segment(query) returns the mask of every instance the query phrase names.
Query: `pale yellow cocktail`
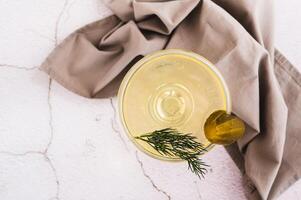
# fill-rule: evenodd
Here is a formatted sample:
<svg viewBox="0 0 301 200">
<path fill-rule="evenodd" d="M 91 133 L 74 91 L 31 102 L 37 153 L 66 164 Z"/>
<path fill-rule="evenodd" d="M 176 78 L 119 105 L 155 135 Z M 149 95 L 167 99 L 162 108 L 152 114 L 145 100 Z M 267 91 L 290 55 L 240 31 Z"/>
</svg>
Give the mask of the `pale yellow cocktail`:
<svg viewBox="0 0 301 200">
<path fill-rule="evenodd" d="M 194 53 L 181 50 L 173 50 L 167 50 L 159 51 L 145 57 L 135 64 L 127 74 L 124 79 L 121 85 L 118 96 L 119 100 L 119 109 L 121 120 L 125 130 L 138 147 L 149 154 L 155 157 L 165 159 L 171 159 L 167 156 L 161 155 L 146 143 L 141 141 L 134 140 L 133 138 L 142 134 L 166 128 L 174 128 L 185 133 L 192 133 L 197 137 L 198 141 L 206 146 L 212 145 L 204 136 L 204 123 L 211 113 L 217 110 L 225 110 L 231 113 L 231 104 L 228 90 L 222 77 L 216 68 L 211 63 L 201 56 Z"/>
</svg>

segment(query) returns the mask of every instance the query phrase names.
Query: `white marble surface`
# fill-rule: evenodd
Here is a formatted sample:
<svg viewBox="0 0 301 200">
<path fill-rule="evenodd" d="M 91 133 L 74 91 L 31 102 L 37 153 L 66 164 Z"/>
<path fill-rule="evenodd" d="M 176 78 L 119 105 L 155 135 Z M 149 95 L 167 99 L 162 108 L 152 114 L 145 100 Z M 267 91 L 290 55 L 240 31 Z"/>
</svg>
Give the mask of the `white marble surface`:
<svg viewBox="0 0 301 200">
<path fill-rule="evenodd" d="M 223 148 L 219 147 L 207 154 L 205 158 L 211 165 L 211 169 L 204 180 L 199 180 L 194 176 L 186 172 L 186 164 L 164 162 L 153 159 L 138 151 L 120 129 L 116 116 L 116 99 L 93 100 L 83 98 L 72 93 L 63 88 L 55 82 L 51 82 L 47 76 L 37 68 L 54 46 L 75 29 L 87 23 L 109 15 L 110 11 L 105 8 L 101 0 L 42 0 L 0 0 L 0 200 L 94 200 L 98 199 L 119 200 L 164 199 L 183 200 L 204 199 L 208 200 L 245 199 L 240 172 Z M 300 0 L 276 1 L 276 46 L 301 69 L 301 15 L 298 9 L 301 5 Z M 283 200 L 290 199 L 301 199 L 301 180 L 279 198 Z"/>
</svg>

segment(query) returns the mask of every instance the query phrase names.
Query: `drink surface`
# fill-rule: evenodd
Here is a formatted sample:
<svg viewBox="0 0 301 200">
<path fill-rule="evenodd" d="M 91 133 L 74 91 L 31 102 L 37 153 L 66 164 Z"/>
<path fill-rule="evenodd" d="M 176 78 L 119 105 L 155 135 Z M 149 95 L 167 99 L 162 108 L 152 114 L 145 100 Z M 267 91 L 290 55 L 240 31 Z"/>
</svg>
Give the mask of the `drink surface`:
<svg viewBox="0 0 301 200">
<path fill-rule="evenodd" d="M 204 123 L 211 113 L 217 110 L 223 110 L 230 111 L 229 95 L 224 82 L 219 74 L 213 66 L 203 58 L 193 53 L 190 53 L 179 50 L 169 50 L 156 53 L 142 59 L 128 72 L 121 86 L 119 94 L 119 102 L 121 118 L 125 129 L 128 134 L 141 149 L 158 158 L 169 158 L 159 154 L 145 142 L 135 140 L 132 138 L 146 133 L 165 128 L 174 128 L 184 133 L 191 133 L 197 137 L 198 141 L 202 143 L 206 146 L 210 145 L 204 134 Z"/>
</svg>

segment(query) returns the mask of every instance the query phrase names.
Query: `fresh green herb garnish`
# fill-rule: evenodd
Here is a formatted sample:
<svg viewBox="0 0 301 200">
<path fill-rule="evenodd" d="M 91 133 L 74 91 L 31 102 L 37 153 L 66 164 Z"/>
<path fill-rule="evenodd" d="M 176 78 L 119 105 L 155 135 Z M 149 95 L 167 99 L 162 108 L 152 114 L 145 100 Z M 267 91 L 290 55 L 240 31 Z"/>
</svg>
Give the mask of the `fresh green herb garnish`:
<svg viewBox="0 0 301 200">
<path fill-rule="evenodd" d="M 188 165 L 188 169 L 190 170 L 200 178 L 204 176 L 207 171 L 208 165 L 199 158 L 199 156 L 203 155 L 207 150 L 202 144 L 196 141 L 196 137 L 189 134 L 184 134 L 179 132 L 175 129 L 169 128 L 165 128 L 167 129 L 158 130 L 148 133 L 142 135 L 135 138 L 143 141 L 147 143 L 159 153 L 163 155 L 169 156 L 182 159 L 187 161 Z"/>
</svg>

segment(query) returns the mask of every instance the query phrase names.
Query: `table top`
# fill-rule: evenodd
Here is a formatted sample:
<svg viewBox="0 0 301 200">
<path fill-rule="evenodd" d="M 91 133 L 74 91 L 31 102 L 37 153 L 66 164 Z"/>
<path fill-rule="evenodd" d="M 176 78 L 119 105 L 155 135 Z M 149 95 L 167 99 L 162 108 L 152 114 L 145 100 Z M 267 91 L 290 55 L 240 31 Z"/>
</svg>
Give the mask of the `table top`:
<svg viewBox="0 0 301 200">
<path fill-rule="evenodd" d="M 25 1 L 9 0 L 0 0 L 0 142 L 0 200 L 17 200 L 21 199 L 42 200 L 59 199 L 63 200 L 126 199 L 136 200 L 171 199 L 175 200 L 194 199 L 218 200 L 235 199 L 246 199 L 243 190 L 244 185 L 241 174 L 223 147 L 217 147 L 204 156 L 211 167 L 204 180 L 200 180 L 190 173 L 186 173 L 187 167 L 185 162 L 172 163 L 160 161 L 152 158 L 139 151 L 129 140 L 120 127 L 116 109 L 116 98 L 108 99 L 86 99 L 68 91 L 54 81 L 50 81 L 48 76 L 38 69 L 39 65 L 56 45 L 77 28 L 111 14 L 100 0 L 46 0 L 42 1 L 30 0 Z M 275 1 L 276 19 L 275 28 L 276 36 L 275 40 L 276 46 L 285 55 L 301 70 L 301 13 L 297 10 L 301 5 L 300 0 L 293 0 L 289 1 Z M 301 199 L 301 180 L 282 195 L 279 199 Z"/>
</svg>

